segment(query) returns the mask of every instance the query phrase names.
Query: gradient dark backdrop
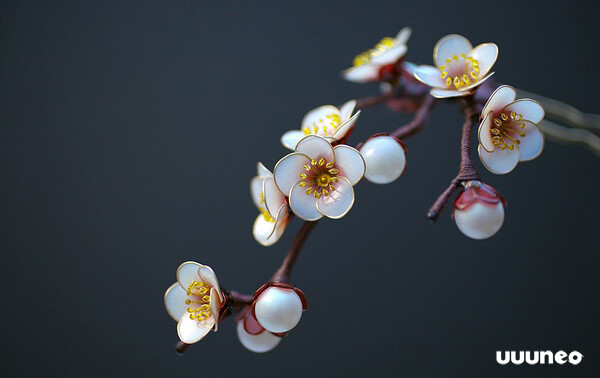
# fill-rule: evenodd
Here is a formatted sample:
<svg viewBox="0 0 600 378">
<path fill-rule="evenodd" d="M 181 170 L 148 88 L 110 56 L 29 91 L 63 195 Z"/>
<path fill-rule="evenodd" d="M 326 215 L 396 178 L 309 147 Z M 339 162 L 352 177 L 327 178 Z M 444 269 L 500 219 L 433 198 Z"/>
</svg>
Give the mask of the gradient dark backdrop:
<svg viewBox="0 0 600 378">
<path fill-rule="evenodd" d="M 300 223 L 295 220 L 277 245 L 267 249 L 254 242 L 250 229 L 256 214 L 247 189 L 258 159 L 270 167 L 287 152 L 278 143 L 281 132 L 298 127 L 304 113 L 315 106 L 375 94 L 378 86 L 347 83 L 337 75 L 356 55 L 407 24 L 413 27 L 408 60 L 431 64 L 433 44 L 446 33 L 462 33 L 475 44 L 492 41 L 501 47 L 495 70 L 498 80 L 571 103 L 585 111 L 598 112 L 598 35 L 595 2 L 539 1 L 524 2 L 350 1 L 327 3 L 320 1 L 253 3 L 242 1 L 211 2 L 201 0 L 162 2 L 3 2 L 0 8 L 0 189 L 2 300 L 1 372 L 3 376 L 319 376 L 334 374 L 340 376 L 579 376 L 599 371 L 598 245 L 599 159 L 582 148 L 548 142 L 542 156 L 506 176 L 495 176 L 481 168 L 485 181 L 499 189 L 509 202 L 505 224 L 497 237 L 476 243 L 461 235 L 446 211 L 435 226 L 424 221 L 424 213 L 456 172 L 461 119 L 454 106 L 440 105 L 423 133 L 408 141 L 409 165 L 404 177 L 390 186 L 358 184 L 355 208 L 341 221 L 323 220 L 307 243 L 292 278 L 307 294 L 311 305 L 297 328 L 271 353 L 257 356 L 239 345 L 231 320 L 182 357 L 175 355 L 176 326 L 163 308 L 163 292 L 175 279 L 176 266 L 189 258 L 213 266 L 225 288 L 251 293 L 275 271 Z M 585 357 L 579 366 L 498 366 L 494 351 L 507 350 L 579 350 Z M 383 107 L 363 112 L 352 144 L 373 133 L 392 129 L 407 121 Z"/>
</svg>

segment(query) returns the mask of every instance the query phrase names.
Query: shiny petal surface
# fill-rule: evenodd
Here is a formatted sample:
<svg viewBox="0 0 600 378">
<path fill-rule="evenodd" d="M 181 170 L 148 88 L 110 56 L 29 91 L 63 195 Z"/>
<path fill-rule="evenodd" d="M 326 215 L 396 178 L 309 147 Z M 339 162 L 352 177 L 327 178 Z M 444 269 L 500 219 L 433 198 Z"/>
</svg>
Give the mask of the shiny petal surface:
<svg viewBox="0 0 600 378">
<path fill-rule="evenodd" d="M 407 51 L 407 45 L 396 45 L 391 47 L 384 52 L 380 55 L 373 57 L 370 64 L 382 66 L 383 65 L 392 64 L 396 63 L 399 59 L 405 55 Z"/>
<path fill-rule="evenodd" d="M 348 179 L 340 176 L 339 182 L 334 185 L 337 190 L 332 190 L 329 196 L 322 196 L 317 201 L 317 208 L 320 213 L 330 218 L 335 219 L 342 218 L 352 207 L 354 203 L 354 191 L 352 185 Z"/>
<path fill-rule="evenodd" d="M 215 320 L 213 316 L 211 316 L 203 322 L 199 322 L 195 319 L 191 319 L 188 315 L 184 315 L 179 321 L 177 326 L 177 330 L 180 340 L 187 344 L 191 344 L 195 343 L 199 341 L 208 334 L 208 333 L 213 327 L 215 323 Z"/>
<path fill-rule="evenodd" d="M 273 175 L 272 174 L 261 162 L 258 162 L 257 165 L 257 176 L 269 177 Z"/>
<path fill-rule="evenodd" d="M 306 189 L 297 184 L 291 190 L 289 199 L 290 203 L 290 207 L 293 212 L 300 218 L 307 221 L 312 221 L 320 219 L 323 215 L 317 210 L 316 203 L 316 198 L 312 195 L 306 194 Z"/>
<path fill-rule="evenodd" d="M 375 65 L 371 64 L 364 64 L 364 65 L 353 67 L 346 70 L 342 71 L 342 77 L 347 80 L 358 83 L 365 83 L 369 82 L 378 81 L 379 77 L 379 67 Z"/>
<path fill-rule="evenodd" d="M 327 116 L 331 114 L 335 114 L 339 115 L 340 113 L 337 107 L 330 105 L 324 105 L 311 110 L 304 116 L 301 125 L 302 125 L 301 129 L 304 129 L 304 127 L 311 127 L 315 124 L 319 124 L 320 121 L 326 119 L 326 115 Z"/>
<path fill-rule="evenodd" d="M 210 286 L 216 289 L 218 293 L 221 300 L 223 300 L 222 294 L 220 288 L 216 275 L 213 270 L 209 266 L 203 265 L 198 270 L 201 280 Z"/>
<path fill-rule="evenodd" d="M 492 140 L 491 129 L 493 122 L 493 113 L 489 113 L 483 120 L 480 125 L 478 131 L 478 137 L 480 145 L 488 152 L 492 152 L 495 147 Z"/>
<path fill-rule="evenodd" d="M 169 314 L 175 321 L 179 321 L 183 315 L 187 314 L 187 309 L 188 305 L 184 302 L 187 298 L 187 292 L 176 282 L 167 289 L 164 296 L 164 301 L 166 309 Z"/>
<path fill-rule="evenodd" d="M 534 159 L 540 155 L 544 147 L 544 137 L 541 131 L 535 124 L 531 122 L 525 121 L 526 126 L 524 130 L 525 136 L 520 139 L 520 143 L 519 147 L 520 151 L 520 161 L 526 161 Z"/>
<path fill-rule="evenodd" d="M 438 41 L 434 48 L 434 61 L 437 67 L 439 67 L 446 64 L 446 60 L 456 55 L 467 54 L 472 50 L 472 46 L 468 39 L 460 35 L 455 34 L 451 34 L 444 37 Z"/>
<path fill-rule="evenodd" d="M 179 283 L 183 289 L 187 290 L 193 281 L 202 281 L 202 280 L 199 274 L 199 268 L 203 266 L 203 265 L 196 262 L 189 261 L 185 262 L 178 267 L 176 275 L 177 275 L 177 279 Z"/>
<path fill-rule="evenodd" d="M 296 152 L 303 154 L 307 156 L 312 159 L 319 160 L 320 158 L 324 158 L 329 162 L 334 161 L 334 156 L 333 149 L 330 143 L 324 138 L 319 136 L 313 135 L 308 135 L 299 142 L 296 147 Z"/>
<path fill-rule="evenodd" d="M 353 186 L 361 180 L 365 172 L 365 163 L 361 154 L 355 148 L 345 145 L 339 145 L 334 148 L 335 160 L 335 167 L 340 171 L 340 175 L 346 177 Z"/>
<path fill-rule="evenodd" d="M 212 314 L 218 314 L 223 300 L 224 300 L 223 295 L 220 291 L 221 290 L 214 287 L 212 287 L 210 291 L 210 305 Z M 216 316 L 213 316 L 215 320 L 213 328 L 215 332 L 216 332 L 218 328 L 218 324 Z"/>
<path fill-rule="evenodd" d="M 337 128 L 333 135 L 333 140 L 338 140 L 344 137 L 356 123 L 357 120 L 361 112 L 360 110 L 353 115 L 352 117 Z M 326 140 L 328 140 L 331 144 L 331 141 L 327 137 Z"/>
<path fill-rule="evenodd" d="M 395 43 L 398 44 L 402 45 L 406 45 L 411 35 L 412 31 L 413 30 L 409 27 L 404 27 L 404 28 L 400 30 L 397 34 L 395 38 Z"/>
<path fill-rule="evenodd" d="M 276 222 L 272 222 L 265 220 L 263 214 L 259 214 L 256 219 L 253 225 L 253 235 L 256 241 L 260 244 L 264 246 L 271 246 L 277 241 L 269 237 L 275 232 Z"/>
<path fill-rule="evenodd" d="M 297 130 L 290 130 L 283 134 L 280 140 L 283 146 L 291 150 L 295 150 L 295 148 L 298 142 L 306 135 L 303 131 Z"/>
<path fill-rule="evenodd" d="M 350 119 L 351 115 L 355 108 L 356 104 L 356 100 L 349 100 L 341 106 L 340 111 L 341 122 L 343 123 Z"/>
<path fill-rule="evenodd" d="M 270 215 L 274 218 L 282 205 L 286 203 L 284 194 L 279 190 L 273 178 L 269 178 L 264 180 L 263 187 L 264 199 L 264 203 Z"/>
<path fill-rule="evenodd" d="M 485 43 L 477 46 L 470 52 L 470 56 L 471 56 L 479 62 L 479 66 L 480 70 L 479 75 L 484 76 L 488 73 L 496 61 L 498 54 L 498 48 L 496 44 L 492 43 Z"/>
<path fill-rule="evenodd" d="M 276 165 L 274 169 L 274 178 L 276 184 L 282 193 L 289 195 L 291 189 L 294 184 L 300 180 L 299 174 L 303 172 L 305 164 L 310 164 L 310 158 L 304 154 L 296 153 L 291 153 L 281 159 Z"/>
<path fill-rule="evenodd" d="M 441 74 L 439 69 L 435 67 L 427 65 L 421 65 L 416 68 L 414 72 L 414 77 L 423 83 L 431 87 L 444 88 L 445 84 L 441 77 Z"/>
<path fill-rule="evenodd" d="M 486 103 L 482 111 L 482 116 L 486 115 L 490 112 L 497 114 L 506 106 L 511 103 L 515 101 L 516 97 L 516 91 L 510 86 L 506 85 L 502 85 L 495 90 L 490 97 Z"/>
<path fill-rule="evenodd" d="M 490 172 L 497 174 L 505 174 L 511 172 L 516 166 L 519 160 L 519 149 L 517 146 L 512 150 L 507 149 L 501 150 L 497 148 L 492 152 L 488 152 L 479 145 L 478 150 L 481 161 Z"/>
<path fill-rule="evenodd" d="M 250 180 L 250 189 L 251 195 L 253 202 L 258 209 L 261 205 L 261 200 L 262 188 L 264 180 L 264 177 L 257 176 Z"/>
<path fill-rule="evenodd" d="M 542 106 L 536 101 L 529 99 L 520 99 L 508 105 L 505 109 L 509 111 L 513 111 L 517 113 L 522 115 L 524 120 L 527 120 L 536 124 L 540 122 L 545 116 L 545 112 Z"/>
<path fill-rule="evenodd" d="M 461 91 L 445 89 L 437 88 L 432 88 L 430 92 L 430 93 L 433 97 L 440 98 L 444 98 L 459 97 L 468 95 L 471 93 L 468 91 Z"/>
</svg>

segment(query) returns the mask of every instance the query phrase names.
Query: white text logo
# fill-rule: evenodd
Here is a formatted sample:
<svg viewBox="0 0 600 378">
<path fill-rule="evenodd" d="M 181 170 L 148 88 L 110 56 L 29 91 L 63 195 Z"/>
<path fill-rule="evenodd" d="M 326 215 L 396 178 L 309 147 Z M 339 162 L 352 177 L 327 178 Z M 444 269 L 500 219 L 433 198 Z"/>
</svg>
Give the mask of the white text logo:
<svg viewBox="0 0 600 378">
<path fill-rule="evenodd" d="M 551 351 L 496 351 L 496 359 L 499 364 L 504 365 L 508 364 L 510 362 L 516 365 L 524 364 L 524 362 L 530 365 L 541 364 L 551 364 L 556 363 L 561 365 L 567 362 L 576 365 L 582 361 L 583 355 L 577 351 L 574 351 L 568 354 L 562 350 L 555 353 Z"/>
</svg>

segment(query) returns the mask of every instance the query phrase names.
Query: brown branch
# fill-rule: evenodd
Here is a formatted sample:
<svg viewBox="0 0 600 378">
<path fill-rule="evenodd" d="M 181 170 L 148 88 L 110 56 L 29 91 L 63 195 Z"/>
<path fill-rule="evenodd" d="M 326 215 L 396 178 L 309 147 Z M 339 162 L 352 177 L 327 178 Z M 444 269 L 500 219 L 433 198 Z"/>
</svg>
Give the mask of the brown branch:
<svg viewBox="0 0 600 378">
<path fill-rule="evenodd" d="M 479 114 L 481 110 L 481 105 L 473 101 L 472 97 L 465 99 L 464 110 L 465 121 L 463 125 L 460 149 L 460 164 L 458 174 L 451 182 L 448 188 L 441 194 L 428 211 L 426 217 L 433 222 L 437 219 L 451 196 L 458 188 L 462 182 L 472 180 L 480 180 L 479 175 L 471 159 L 470 152 L 470 138 L 473 126 L 477 120 Z"/>
<path fill-rule="evenodd" d="M 357 100 L 355 108 L 357 110 L 362 109 L 380 104 L 384 103 L 388 100 L 394 97 L 394 91 L 392 90 L 382 94 L 361 99 Z"/>
<path fill-rule="evenodd" d="M 300 251 L 304 243 L 316 225 L 318 221 L 306 221 L 298 232 L 294 239 L 286 257 L 282 263 L 281 267 L 276 271 L 270 280 L 273 282 L 289 283 L 289 277 L 297 259 Z"/>
<path fill-rule="evenodd" d="M 412 121 L 405 125 L 400 127 L 389 135 L 400 139 L 404 139 L 415 134 L 421 130 L 425 125 L 431 113 L 433 107 L 435 103 L 435 99 L 432 95 L 427 95 L 421 104 L 414 117 Z"/>
</svg>

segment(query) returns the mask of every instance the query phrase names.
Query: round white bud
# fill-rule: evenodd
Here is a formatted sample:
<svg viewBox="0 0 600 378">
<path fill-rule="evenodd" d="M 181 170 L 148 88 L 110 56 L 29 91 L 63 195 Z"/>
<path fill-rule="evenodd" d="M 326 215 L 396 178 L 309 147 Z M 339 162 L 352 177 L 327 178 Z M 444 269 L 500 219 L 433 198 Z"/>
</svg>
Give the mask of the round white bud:
<svg viewBox="0 0 600 378">
<path fill-rule="evenodd" d="M 249 350 L 256 353 L 264 353 L 269 351 L 275 348 L 280 342 L 282 338 L 274 335 L 270 332 L 266 330 L 258 335 L 252 335 L 246 332 L 244 328 L 244 324 L 243 320 L 238 322 L 237 327 L 237 334 L 240 341 L 243 346 Z"/>
<path fill-rule="evenodd" d="M 294 290 L 276 287 L 269 287 L 263 292 L 259 296 L 255 304 L 254 311 L 257 321 L 267 330 L 276 333 L 286 332 L 292 329 L 297 325 L 301 318 L 303 309 L 302 302 L 298 294 Z"/>
<path fill-rule="evenodd" d="M 454 209 L 454 218 L 459 229 L 467 236 L 474 239 L 486 239 L 497 233 L 503 224 L 505 213 L 503 204 L 500 202 L 492 206 L 487 206 L 477 202 L 467 209 L 463 210 Z"/>
<path fill-rule="evenodd" d="M 368 140 L 361 148 L 360 152 L 364 159 L 366 166 L 365 177 L 371 182 L 378 184 L 387 184 L 392 182 L 399 178 L 404 171 L 406 163 L 406 157 L 404 148 L 395 138 L 388 136 L 378 136 Z"/>
</svg>

